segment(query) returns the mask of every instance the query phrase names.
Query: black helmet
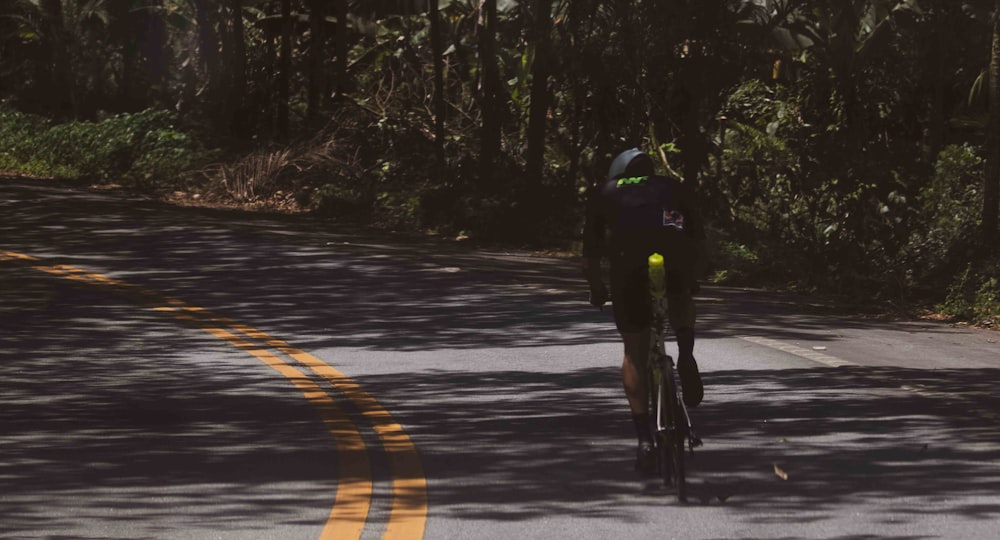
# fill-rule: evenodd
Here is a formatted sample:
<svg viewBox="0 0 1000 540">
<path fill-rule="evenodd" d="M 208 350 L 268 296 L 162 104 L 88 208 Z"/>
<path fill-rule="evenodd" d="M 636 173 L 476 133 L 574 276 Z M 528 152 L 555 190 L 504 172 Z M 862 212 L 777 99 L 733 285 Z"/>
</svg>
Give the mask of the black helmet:
<svg viewBox="0 0 1000 540">
<path fill-rule="evenodd" d="M 648 176 L 653 174 L 655 167 L 652 158 L 645 152 L 637 148 L 632 148 L 622 152 L 615 157 L 611 164 L 608 174 L 608 180 L 626 177 L 639 176 Z"/>
</svg>

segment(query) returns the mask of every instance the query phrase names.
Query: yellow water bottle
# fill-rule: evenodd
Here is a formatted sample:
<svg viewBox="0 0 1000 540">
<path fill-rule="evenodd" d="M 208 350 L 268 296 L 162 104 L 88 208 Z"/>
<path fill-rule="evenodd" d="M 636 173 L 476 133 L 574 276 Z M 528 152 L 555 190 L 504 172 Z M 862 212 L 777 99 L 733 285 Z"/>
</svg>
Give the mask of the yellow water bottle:
<svg viewBox="0 0 1000 540">
<path fill-rule="evenodd" d="M 664 260 L 663 256 L 657 253 L 653 253 L 648 258 L 648 273 L 650 285 L 650 292 L 653 297 L 662 299 L 665 295 L 665 277 Z"/>
</svg>

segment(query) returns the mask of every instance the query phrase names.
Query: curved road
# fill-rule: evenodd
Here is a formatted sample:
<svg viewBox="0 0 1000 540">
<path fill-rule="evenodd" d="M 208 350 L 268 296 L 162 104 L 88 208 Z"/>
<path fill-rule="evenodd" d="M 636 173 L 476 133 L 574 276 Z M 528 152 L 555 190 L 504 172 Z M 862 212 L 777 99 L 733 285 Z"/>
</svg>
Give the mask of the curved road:
<svg viewBox="0 0 1000 540">
<path fill-rule="evenodd" d="M 389 239 L 328 232 L 317 222 L 175 208 L 36 182 L 4 180 L 0 190 L 0 538 L 869 538 L 981 538 L 993 536 L 1000 511 L 1000 401 L 993 392 L 1000 380 L 1000 334 L 925 322 L 889 322 L 838 317 L 799 298 L 737 289 L 707 288 L 701 300 L 699 358 L 706 384 L 706 402 L 693 413 L 706 445 L 691 462 L 691 502 L 680 506 L 655 484 L 633 476 L 631 428 L 618 380 L 619 353 L 608 314 L 588 310 L 574 263 L 526 254 L 477 251 L 431 240 Z"/>
</svg>

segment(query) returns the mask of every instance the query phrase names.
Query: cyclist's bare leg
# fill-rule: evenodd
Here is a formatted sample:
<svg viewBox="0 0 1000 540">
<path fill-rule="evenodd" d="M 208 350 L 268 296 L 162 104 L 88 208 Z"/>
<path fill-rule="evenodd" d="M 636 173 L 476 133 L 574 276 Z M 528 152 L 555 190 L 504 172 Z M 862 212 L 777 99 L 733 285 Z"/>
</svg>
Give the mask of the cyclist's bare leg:
<svg viewBox="0 0 1000 540">
<path fill-rule="evenodd" d="M 645 379 L 645 368 L 649 350 L 650 332 L 647 330 L 638 332 L 621 332 L 624 345 L 624 357 L 622 367 L 622 373 L 623 385 L 630 408 L 633 415 L 643 415 L 648 413 Z"/>
<path fill-rule="evenodd" d="M 685 289 L 668 296 L 668 307 L 670 324 L 674 330 L 678 348 L 678 370 L 680 374 L 684 391 L 684 401 L 690 407 L 696 406 L 703 400 L 703 387 L 698 367 L 693 355 L 693 351 L 695 344 L 695 328 L 696 312 L 694 302 L 689 290 Z"/>
<path fill-rule="evenodd" d="M 669 322 L 677 339 L 679 358 L 692 357 L 694 344 L 694 330 L 696 318 L 696 310 L 693 298 L 689 290 L 685 289 L 668 295 L 668 306 Z"/>
<path fill-rule="evenodd" d="M 650 331 L 637 332 L 621 332 L 624 345 L 624 355 L 622 367 L 622 375 L 623 385 L 632 415 L 633 422 L 638 442 L 637 454 L 635 469 L 645 476 L 653 473 L 655 468 L 655 456 L 653 444 L 653 436 L 648 409 L 646 390 L 646 378 L 645 374 L 649 352 Z"/>
</svg>

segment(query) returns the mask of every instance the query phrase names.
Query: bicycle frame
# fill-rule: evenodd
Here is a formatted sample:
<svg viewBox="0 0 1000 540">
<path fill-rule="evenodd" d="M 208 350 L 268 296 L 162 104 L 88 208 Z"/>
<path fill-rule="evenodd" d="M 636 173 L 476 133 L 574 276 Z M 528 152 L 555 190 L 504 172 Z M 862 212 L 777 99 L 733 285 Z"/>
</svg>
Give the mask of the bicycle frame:
<svg viewBox="0 0 1000 540">
<path fill-rule="evenodd" d="M 657 433 L 662 433 L 669 429 L 669 425 L 664 423 L 668 420 L 663 417 L 666 408 L 672 408 L 677 405 L 683 411 L 686 423 L 690 423 L 683 401 L 679 399 L 671 399 L 663 394 L 673 394 L 676 398 L 676 379 L 674 375 L 674 365 L 672 357 L 665 353 L 665 343 L 664 320 L 654 307 L 654 318 L 650 333 L 650 348 L 649 355 L 651 387 L 657 393 L 652 397 L 650 405 L 655 408 L 655 425 Z M 668 388 L 664 388 L 660 382 L 663 374 L 667 376 Z"/>
<path fill-rule="evenodd" d="M 686 500 L 684 461 L 685 445 L 693 453 L 694 448 L 701 445 L 701 441 L 695 434 L 687 409 L 678 391 L 679 386 L 673 359 L 665 352 L 665 331 L 667 316 L 666 290 L 662 256 L 654 253 L 649 259 L 650 295 L 652 312 L 648 361 L 648 398 L 653 425 L 658 464 L 666 486 L 676 486 L 678 499 L 682 502 Z"/>
<path fill-rule="evenodd" d="M 666 354 L 664 346 L 665 334 L 662 329 L 662 323 L 660 323 L 658 332 L 651 329 L 651 348 L 649 356 L 654 372 L 657 370 L 662 370 L 666 371 L 673 382 L 677 380 L 675 369 L 675 365 L 671 356 Z M 688 429 L 687 433 L 691 432 L 692 425 L 688 410 L 682 399 L 677 398 L 677 407 L 681 411 L 683 419 L 683 423 Z M 658 431 L 664 431 L 664 426 L 659 414 L 657 416 L 657 425 Z M 659 388 L 660 392 L 657 397 L 656 405 L 663 403 L 662 388 Z M 676 382 L 672 385 L 677 388 Z"/>
</svg>

